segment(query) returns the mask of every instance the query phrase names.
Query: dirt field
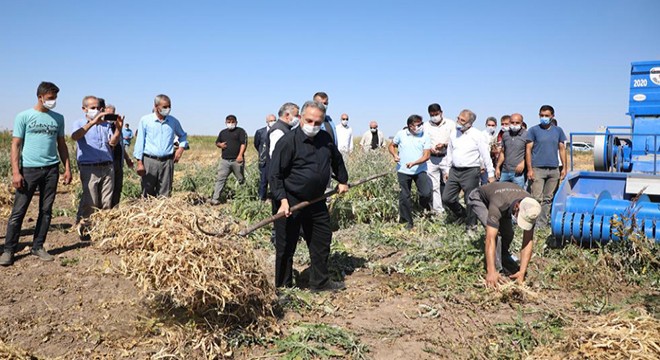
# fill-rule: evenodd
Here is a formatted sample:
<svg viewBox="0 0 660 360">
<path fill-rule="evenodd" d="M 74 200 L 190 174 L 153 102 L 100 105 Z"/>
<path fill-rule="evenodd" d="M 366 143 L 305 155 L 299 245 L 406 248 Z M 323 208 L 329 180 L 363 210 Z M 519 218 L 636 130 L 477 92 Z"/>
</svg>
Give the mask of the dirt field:
<svg viewBox="0 0 660 360">
<path fill-rule="evenodd" d="M 276 301 L 280 310 L 277 321 L 280 332 L 261 339 L 237 339 L 235 348 L 223 355 L 239 359 L 272 358 L 436 359 L 441 358 L 547 358 L 547 353 L 533 353 L 547 347 L 576 340 L 572 329 L 589 319 L 617 313 L 626 318 L 647 314 L 657 322 L 660 317 L 660 270 L 652 265 L 636 275 L 614 265 L 624 263 L 618 253 L 570 245 L 557 250 L 546 244 L 547 232 L 537 233 L 535 251 L 525 287 L 507 286 L 497 292 L 483 288 L 483 235 L 470 239 L 459 226 L 445 225 L 444 218 L 418 218 L 414 231 L 407 231 L 389 219 L 396 210 L 395 180 L 389 179 L 380 186 L 361 190 L 361 202 L 338 198 L 331 205 L 336 228 L 330 262 L 335 279 L 345 279 L 348 290 L 333 294 L 313 294 L 303 288 L 284 291 Z M 57 197 L 54 216 L 46 245 L 57 261 L 45 264 L 29 254 L 38 203 L 34 201 L 24 223 L 16 265 L 0 269 L 0 357 L 20 359 L 30 356 L 46 359 L 138 359 L 167 357 L 164 349 L 173 322 L 155 313 L 146 300 L 145 293 L 119 271 L 120 256 L 98 250 L 98 239 L 80 243 L 74 229 L 76 184 L 62 188 Z M 207 143 L 188 152 L 178 168 L 175 189 L 196 190 L 206 196 L 212 183 L 217 152 Z M 221 206 L 246 225 L 268 212 L 268 208 L 255 201 L 240 203 L 241 190 L 231 183 L 228 201 Z M 269 241 L 270 229 L 264 229 L 249 237 L 272 279 L 274 253 Z M 297 250 L 296 263 L 303 284 L 309 255 L 303 241 Z M 191 347 L 175 358 L 202 358 L 198 351 Z M 348 161 L 357 177 L 374 169 L 357 169 L 354 164 L 363 160 Z M 564 353 L 556 352 L 557 358 L 581 358 L 567 349 Z M 613 358 L 623 358 L 626 353 L 613 347 L 608 353 Z M 588 157 L 580 155 L 576 167 L 589 168 Z M 5 233 L 6 221 L 0 221 L 0 233 Z M 660 340 L 660 326 L 653 335 Z M 248 168 L 248 177 L 256 174 Z M 372 200 L 365 200 L 373 190 Z"/>
</svg>

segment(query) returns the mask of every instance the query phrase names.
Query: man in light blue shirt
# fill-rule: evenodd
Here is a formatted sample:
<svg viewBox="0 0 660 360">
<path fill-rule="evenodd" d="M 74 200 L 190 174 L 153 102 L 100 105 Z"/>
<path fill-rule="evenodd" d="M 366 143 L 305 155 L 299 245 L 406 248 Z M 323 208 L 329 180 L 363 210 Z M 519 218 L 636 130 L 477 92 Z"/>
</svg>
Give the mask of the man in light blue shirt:
<svg viewBox="0 0 660 360">
<path fill-rule="evenodd" d="M 64 134 L 64 116 L 51 110 L 55 107 L 59 89 L 54 83 L 42 82 L 37 89 L 38 102 L 34 107 L 18 114 L 15 119 L 11 146 L 12 185 L 16 190 L 12 210 L 8 219 L 3 252 L 0 256 L 0 265 L 9 266 L 13 264 L 23 221 L 35 192 L 39 191 L 39 213 L 35 227 L 31 253 L 44 261 L 53 261 L 54 257 L 43 248 L 52 218 L 52 208 L 56 193 L 59 176 L 59 162 L 64 164 L 63 183 L 68 185 L 71 181 L 70 164 Z"/>
<path fill-rule="evenodd" d="M 424 133 L 422 116 L 417 115 L 411 115 L 407 121 L 407 128 L 398 132 L 389 145 L 389 151 L 397 163 L 397 174 L 400 187 L 399 202 L 400 223 L 407 223 L 406 228 L 411 230 L 413 226 L 412 211 L 411 191 L 412 181 L 416 184 L 419 197 L 420 205 L 424 210 L 430 210 L 432 191 L 432 183 L 426 172 L 427 168 L 427 161 L 430 157 L 431 149 L 431 142 L 429 136 Z"/>
<path fill-rule="evenodd" d="M 163 196 L 167 197 L 171 195 L 174 165 L 178 162 L 187 146 L 187 135 L 176 118 L 170 115 L 171 101 L 167 95 L 160 94 L 155 97 L 154 104 L 154 112 L 142 117 L 139 124 L 134 151 L 134 156 L 137 161 L 136 171 L 142 178 L 142 196 Z M 179 146 L 175 153 L 174 148 L 175 135 L 178 138 Z"/>
<path fill-rule="evenodd" d="M 126 147 L 130 146 L 130 143 L 133 137 L 133 131 L 129 128 L 129 124 L 127 122 L 124 126 L 124 128 L 122 131 L 123 142 L 123 146 Z"/>
<path fill-rule="evenodd" d="M 86 221 L 95 209 L 109 209 L 112 205 L 112 198 L 114 183 L 113 147 L 119 145 L 121 136 L 122 118 L 117 118 L 114 130 L 111 123 L 103 119 L 110 112 L 103 112 L 98 98 L 94 96 L 85 96 L 82 102 L 82 108 L 86 117 L 75 122 L 71 139 L 77 142 L 77 159 L 82 188 L 82 194 L 78 209 L 76 220 L 78 234 L 81 240 L 89 240 Z"/>
</svg>

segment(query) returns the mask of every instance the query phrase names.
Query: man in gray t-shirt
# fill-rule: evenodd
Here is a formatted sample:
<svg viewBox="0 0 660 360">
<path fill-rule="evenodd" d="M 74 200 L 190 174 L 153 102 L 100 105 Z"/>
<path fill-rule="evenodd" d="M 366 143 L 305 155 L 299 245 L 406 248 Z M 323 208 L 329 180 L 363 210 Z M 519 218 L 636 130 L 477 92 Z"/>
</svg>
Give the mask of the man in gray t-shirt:
<svg viewBox="0 0 660 360">
<path fill-rule="evenodd" d="M 522 188 L 525 188 L 525 162 L 526 142 L 527 130 L 522 128 L 523 116 L 518 113 L 513 113 L 510 118 L 510 125 L 508 131 L 503 132 L 501 144 L 502 150 L 499 155 L 496 167 L 495 173 L 500 182 L 511 182 L 516 184 Z"/>
<path fill-rule="evenodd" d="M 500 274 L 501 270 L 510 273 L 509 278 L 522 284 L 532 254 L 533 244 L 534 224 L 541 210 L 540 204 L 532 198 L 530 194 L 517 185 L 509 182 L 497 182 L 484 185 L 472 191 L 468 198 L 468 205 L 479 220 L 486 229 L 485 251 L 487 275 L 486 280 L 487 286 L 495 287 L 506 280 Z M 509 248 L 514 235 L 513 222 L 524 230 L 522 247 L 520 253 L 520 262 L 519 266 L 509 253 Z"/>
</svg>

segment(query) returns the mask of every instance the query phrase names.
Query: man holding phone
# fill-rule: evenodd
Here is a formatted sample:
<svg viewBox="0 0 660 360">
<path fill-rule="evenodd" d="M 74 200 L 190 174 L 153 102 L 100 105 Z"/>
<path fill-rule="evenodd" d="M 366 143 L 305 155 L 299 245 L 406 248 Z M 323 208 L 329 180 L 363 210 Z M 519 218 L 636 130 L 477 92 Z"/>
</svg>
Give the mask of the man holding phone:
<svg viewBox="0 0 660 360">
<path fill-rule="evenodd" d="M 113 124 L 111 113 L 101 111 L 98 98 L 94 96 L 83 97 L 82 108 L 86 116 L 74 123 L 74 131 L 70 137 L 77 142 L 77 158 L 82 188 L 82 196 L 80 201 L 76 220 L 78 233 L 81 240 L 89 240 L 86 221 L 95 209 L 109 209 L 112 205 L 112 197 L 114 185 L 113 147 L 119 144 L 123 119 L 115 115 Z"/>
</svg>

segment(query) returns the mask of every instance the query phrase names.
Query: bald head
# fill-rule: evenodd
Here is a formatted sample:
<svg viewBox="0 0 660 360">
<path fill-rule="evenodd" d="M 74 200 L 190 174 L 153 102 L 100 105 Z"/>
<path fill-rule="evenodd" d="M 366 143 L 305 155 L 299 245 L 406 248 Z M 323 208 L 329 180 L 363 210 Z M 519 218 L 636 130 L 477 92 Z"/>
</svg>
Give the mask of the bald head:
<svg viewBox="0 0 660 360">
<path fill-rule="evenodd" d="M 376 121 L 372 121 L 369 123 L 369 127 L 372 128 L 376 128 L 378 127 L 378 123 Z"/>
<path fill-rule="evenodd" d="M 513 125 L 521 125 L 523 121 L 523 117 L 522 115 L 518 113 L 515 113 L 511 115 L 510 124 Z"/>
<path fill-rule="evenodd" d="M 274 114 L 270 114 L 266 116 L 266 122 L 268 123 L 277 121 L 276 120 L 276 116 Z"/>
</svg>

